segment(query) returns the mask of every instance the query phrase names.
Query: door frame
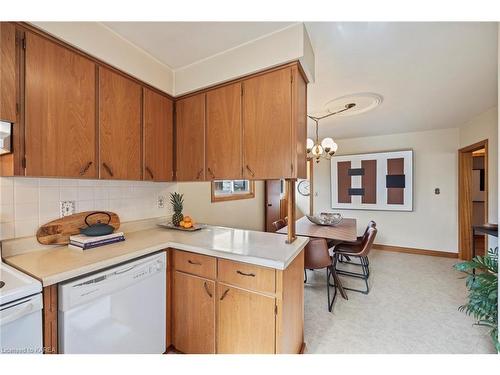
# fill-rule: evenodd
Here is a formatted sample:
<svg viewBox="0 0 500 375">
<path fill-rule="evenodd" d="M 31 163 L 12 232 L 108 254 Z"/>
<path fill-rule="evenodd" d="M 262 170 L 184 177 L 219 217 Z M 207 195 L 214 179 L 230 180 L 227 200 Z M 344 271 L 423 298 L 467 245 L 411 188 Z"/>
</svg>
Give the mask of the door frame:
<svg viewBox="0 0 500 375">
<path fill-rule="evenodd" d="M 470 260 L 472 256 L 472 246 L 473 242 L 472 231 L 472 168 L 473 152 L 485 148 L 485 160 L 484 158 L 485 170 L 485 219 L 488 220 L 488 195 L 489 191 L 488 186 L 488 138 L 465 147 L 458 149 L 458 241 L 459 259 L 466 260 Z"/>
</svg>

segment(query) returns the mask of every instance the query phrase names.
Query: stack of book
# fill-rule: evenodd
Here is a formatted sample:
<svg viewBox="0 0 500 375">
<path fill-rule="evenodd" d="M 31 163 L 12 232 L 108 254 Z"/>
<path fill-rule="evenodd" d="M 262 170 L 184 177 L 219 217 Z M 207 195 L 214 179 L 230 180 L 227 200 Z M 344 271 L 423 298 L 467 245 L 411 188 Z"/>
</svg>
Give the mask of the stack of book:
<svg viewBox="0 0 500 375">
<path fill-rule="evenodd" d="M 125 239 L 123 232 L 118 232 L 110 234 L 101 236 L 87 236 L 82 234 L 70 236 L 70 242 L 68 246 L 73 249 L 80 250 L 85 250 L 94 248 L 122 241 L 126 240 Z"/>
</svg>

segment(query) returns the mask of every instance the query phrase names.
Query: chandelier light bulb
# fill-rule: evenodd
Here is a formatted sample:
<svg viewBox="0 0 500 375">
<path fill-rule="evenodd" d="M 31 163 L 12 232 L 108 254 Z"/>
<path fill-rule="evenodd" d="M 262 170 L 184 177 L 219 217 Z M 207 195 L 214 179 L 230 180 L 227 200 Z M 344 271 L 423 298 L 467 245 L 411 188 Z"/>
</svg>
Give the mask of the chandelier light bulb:
<svg viewBox="0 0 500 375">
<path fill-rule="evenodd" d="M 307 138 L 306 147 L 307 154 L 308 152 L 309 154 L 312 150 L 314 146 L 314 142 L 311 138 Z"/>
<path fill-rule="evenodd" d="M 323 147 L 320 145 L 318 144 L 314 146 L 312 150 L 312 154 L 316 157 L 320 156 L 323 152 Z"/>
<path fill-rule="evenodd" d="M 328 137 L 322 140 L 321 145 L 325 151 L 325 152 L 329 153 L 332 149 L 335 144 L 334 140 L 332 138 Z"/>
</svg>

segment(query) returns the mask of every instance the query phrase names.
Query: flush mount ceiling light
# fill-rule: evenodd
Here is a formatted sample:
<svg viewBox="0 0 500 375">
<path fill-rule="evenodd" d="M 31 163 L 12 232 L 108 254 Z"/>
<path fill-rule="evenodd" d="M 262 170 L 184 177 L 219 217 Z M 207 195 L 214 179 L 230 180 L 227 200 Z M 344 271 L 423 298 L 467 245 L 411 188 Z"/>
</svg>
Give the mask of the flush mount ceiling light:
<svg viewBox="0 0 500 375">
<path fill-rule="evenodd" d="M 350 116 L 363 113 L 373 109 L 382 103 L 383 99 L 382 96 L 374 93 L 360 93 L 343 96 L 332 100 L 325 105 L 326 111 L 321 114 L 309 115 L 307 116 L 314 121 L 316 127 L 315 132 L 315 140 L 308 137 L 306 147 L 307 155 L 309 159 L 315 159 L 318 164 L 321 158 L 330 159 L 336 153 L 338 146 L 333 139 L 329 137 L 325 138 L 320 142 L 318 133 L 319 121 L 325 118 L 336 115 L 339 116 Z"/>
</svg>

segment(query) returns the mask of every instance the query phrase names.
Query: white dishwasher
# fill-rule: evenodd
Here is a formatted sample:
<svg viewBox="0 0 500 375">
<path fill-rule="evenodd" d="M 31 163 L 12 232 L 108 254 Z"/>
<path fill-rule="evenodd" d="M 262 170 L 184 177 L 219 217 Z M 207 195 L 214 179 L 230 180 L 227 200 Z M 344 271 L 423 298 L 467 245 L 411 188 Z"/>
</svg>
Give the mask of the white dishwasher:
<svg viewBox="0 0 500 375">
<path fill-rule="evenodd" d="M 61 353 L 163 353 L 166 349 L 166 254 L 162 253 L 142 258 L 82 278 L 59 284 L 59 349 Z"/>
</svg>

